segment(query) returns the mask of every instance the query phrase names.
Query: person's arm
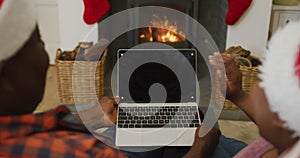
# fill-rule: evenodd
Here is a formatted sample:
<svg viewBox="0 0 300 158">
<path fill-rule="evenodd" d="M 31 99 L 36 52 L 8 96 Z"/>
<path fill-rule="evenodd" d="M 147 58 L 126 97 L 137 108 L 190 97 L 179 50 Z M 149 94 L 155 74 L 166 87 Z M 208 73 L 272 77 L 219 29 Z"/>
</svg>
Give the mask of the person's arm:
<svg viewBox="0 0 300 158">
<path fill-rule="evenodd" d="M 47 53 L 44 48 L 44 44 L 40 37 L 40 36 L 37 26 L 28 39 L 18 51 L 13 56 L 6 60 L 1 62 L 0 67 L 1 67 L 0 74 L 0 90 L 1 105 L 0 115 L 18 115 L 32 113 L 36 108 L 41 101 L 43 97 L 46 80 L 47 71 L 49 60 Z"/>
<path fill-rule="evenodd" d="M 210 155 L 215 149 L 216 148 L 219 141 L 219 138 L 221 134 L 220 130 L 215 128 L 212 128 L 209 133 L 208 133 L 203 137 L 199 137 L 198 135 L 200 128 L 200 126 L 196 129 L 194 141 L 192 146 L 188 153 L 183 157 L 186 158 L 206 158 L 210 156 Z"/>
<path fill-rule="evenodd" d="M 241 81 L 241 73 L 239 69 L 239 64 L 238 60 L 229 54 L 225 54 L 221 55 L 220 53 L 214 53 L 214 55 L 213 56 L 209 56 L 209 63 L 215 67 L 217 72 L 218 78 L 222 80 L 226 75 L 226 99 L 230 100 L 231 101 L 235 104 L 248 115 L 248 117 L 254 120 L 254 113 L 253 106 L 252 97 L 246 93 L 242 90 Z M 250 95 L 254 91 L 256 90 L 252 88 L 250 92 Z M 221 71 L 223 66 L 225 67 L 225 72 Z"/>
<path fill-rule="evenodd" d="M 253 107 L 254 105 L 255 104 L 251 94 L 256 93 L 256 87 L 258 86 L 252 86 L 251 90 L 250 90 L 249 94 L 242 92 L 230 98 L 227 98 L 240 108 L 240 109 L 244 111 L 249 118 L 254 122 L 255 122 L 255 112 Z M 257 82 L 256 84 L 258 84 Z"/>
</svg>

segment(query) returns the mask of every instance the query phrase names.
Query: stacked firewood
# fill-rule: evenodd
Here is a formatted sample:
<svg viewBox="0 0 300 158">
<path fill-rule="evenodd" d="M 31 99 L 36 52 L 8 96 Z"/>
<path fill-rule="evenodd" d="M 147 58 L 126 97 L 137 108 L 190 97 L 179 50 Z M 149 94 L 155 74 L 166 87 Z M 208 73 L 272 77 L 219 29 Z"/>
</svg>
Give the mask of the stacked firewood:
<svg viewBox="0 0 300 158">
<path fill-rule="evenodd" d="M 250 64 L 254 67 L 255 67 L 262 64 L 261 63 L 261 62 L 258 57 L 252 55 L 250 51 L 245 49 L 240 46 L 233 46 L 227 49 L 227 50 L 222 53 L 227 54 L 231 54 L 233 56 L 238 58 L 240 62 L 241 65 L 245 66 L 249 66 L 249 63 L 246 61 L 242 59 L 247 59 L 247 60 L 252 63 Z"/>
<path fill-rule="evenodd" d="M 103 51 L 106 47 L 108 43 L 108 41 L 104 39 L 102 39 L 94 45 L 93 46 L 93 42 L 79 42 L 77 46 L 72 50 L 67 50 L 63 51 L 60 49 L 57 50 L 57 59 L 60 60 L 67 60 L 71 61 L 75 60 L 84 61 L 94 61 L 99 60 L 101 56 L 99 56 Z"/>
</svg>

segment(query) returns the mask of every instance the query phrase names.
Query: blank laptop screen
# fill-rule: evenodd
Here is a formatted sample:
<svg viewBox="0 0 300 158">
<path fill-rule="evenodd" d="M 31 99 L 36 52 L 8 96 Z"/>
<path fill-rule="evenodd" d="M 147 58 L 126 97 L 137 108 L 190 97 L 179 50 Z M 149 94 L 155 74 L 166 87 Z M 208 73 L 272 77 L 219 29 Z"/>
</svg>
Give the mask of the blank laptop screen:
<svg viewBox="0 0 300 158">
<path fill-rule="evenodd" d="M 118 69 L 118 92 L 121 99 L 120 102 L 127 103 L 156 103 L 161 102 L 161 98 L 151 97 L 150 94 L 150 87 L 155 84 L 158 84 L 166 90 L 163 91 L 155 91 L 155 95 L 161 96 L 165 96 L 164 99 L 166 103 L 191 102 L 196 102 L 196 78 L 195 74 L 196 70 L 196 51 L 192 49 L 168 50 L 148 50 L 150 49 L 142 50 L 140 49 L 127 51 L 127 50 L 122 49 L 118 51 L 118 58 L 120 59 L 124 56 L 124 60 L 119 60 Z M 186 87 L 182 88 L 178 77 L 184 77 L 184 82 L 189 82 Z M 184 70 L 188 67 L 184 64 L 189 64 L 191 69 L 192 67 L 193 74 L 186 74 L 187 70 Z M 149 58 L 149 55 L 155 59 L 162 59 L 161 62 L 157 62 Z M 126 53 L 130 53 L 130 56 L 126 56 Z M 170 62 L 172 66 L 167 66 Z M 177 77 L 174 71 L 179 75 Z"/>
</svg>

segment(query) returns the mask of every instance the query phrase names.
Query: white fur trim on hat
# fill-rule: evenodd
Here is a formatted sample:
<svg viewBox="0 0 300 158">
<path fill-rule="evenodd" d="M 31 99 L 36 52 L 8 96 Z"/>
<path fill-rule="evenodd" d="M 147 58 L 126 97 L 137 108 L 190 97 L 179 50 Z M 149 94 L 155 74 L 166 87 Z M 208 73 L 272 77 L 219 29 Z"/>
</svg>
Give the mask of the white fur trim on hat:
<svg viewBox="0 0 300 158">
<path fill-rule="evenodd" d="M 35 4 L 33 0 L 4 0 L 0 8 L 0 62 L 14 55 L 24 44 L 28 39 L 32 33 L 36 25 L 37 14 L 35 10 Z"/>
<path fill-rule="evenodd" d="M 285 152 L 281 155 L 279 156 L 282 158 L 299 158 L 300 156 L 300 139 L 293 147 Z"/>
<path fill-rule="evenodd" d="M 276 32 L 272 37 L 269 43 L 267 53 L 263 62 L 263 64 L 260 68 L 261 72 L 260 78 L 261 76 L 262 81 L 260 85 L 264 90 L 272 111 L 277 113 L 280 119 L 285 122 L 286 127 L 294 131 L 296 136 L 300 136 L 300 123 L 299 119 L 300 115 L 300 88 L 299 79 L 295 73 L 295 65 L 299 50 L 300 42 L 300 21 L 298 22 L 291 22 L 284 27 Z"/>
</svg>

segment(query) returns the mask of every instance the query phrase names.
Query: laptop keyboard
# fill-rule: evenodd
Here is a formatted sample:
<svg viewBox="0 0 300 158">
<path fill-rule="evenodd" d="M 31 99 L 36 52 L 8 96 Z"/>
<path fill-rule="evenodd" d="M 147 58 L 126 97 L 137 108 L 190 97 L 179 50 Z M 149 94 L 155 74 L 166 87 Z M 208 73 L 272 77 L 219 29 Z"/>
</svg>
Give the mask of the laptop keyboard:
<svg viewBox="0 0 300 158">
<path fill-rule="evenodd" d="M 197 107 L 193 106 L 158 106 L 144 107 L 138 106 L 136 107 L 126 107 L 118 108 L 118 127 L 121 128 L 178 128 L 193 128 L 198 126 L 200 122 L 199 121 L 198 111 Z"/>
</svg>

